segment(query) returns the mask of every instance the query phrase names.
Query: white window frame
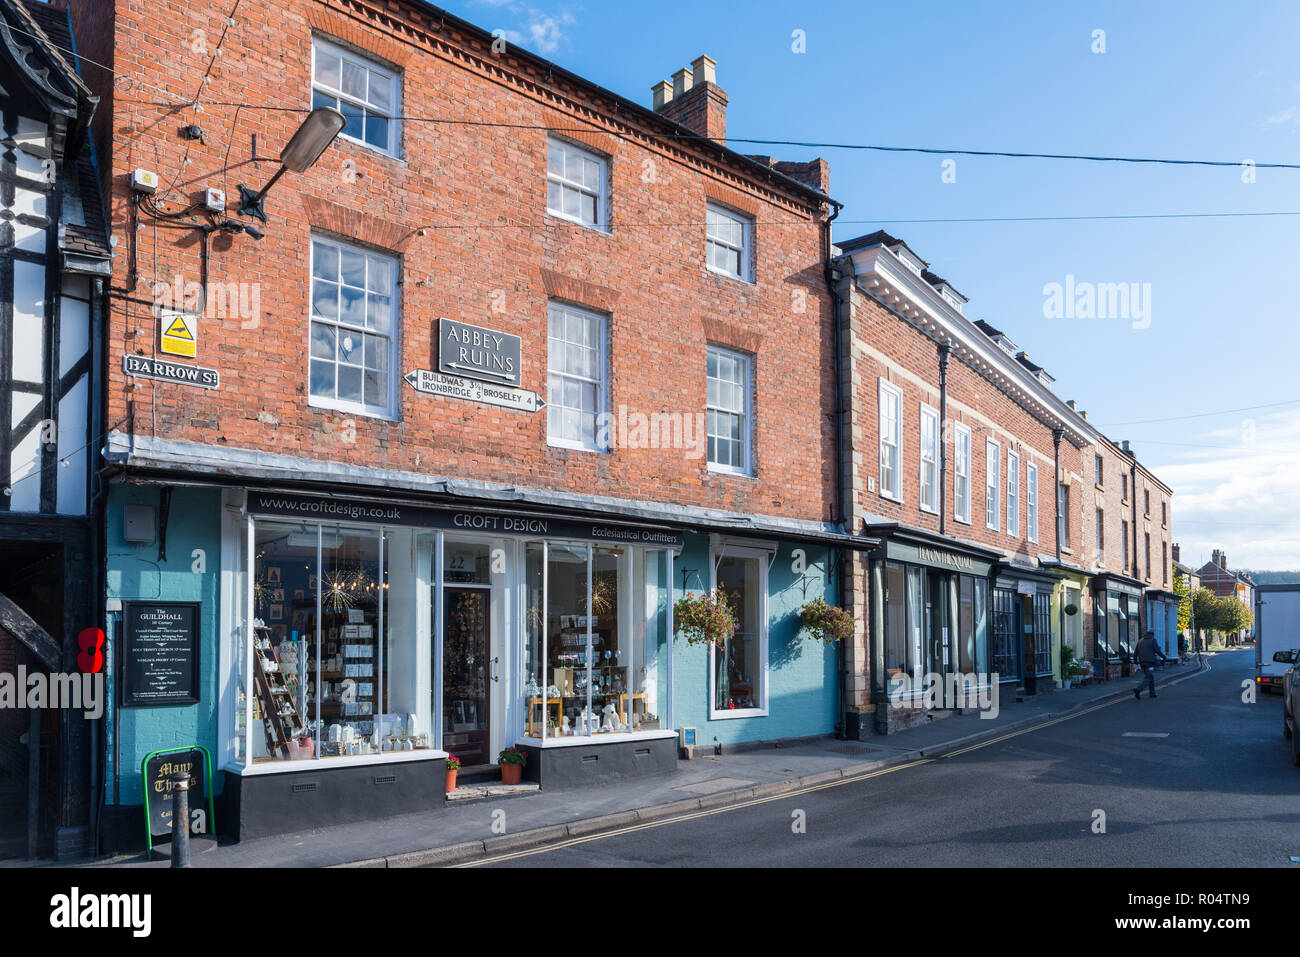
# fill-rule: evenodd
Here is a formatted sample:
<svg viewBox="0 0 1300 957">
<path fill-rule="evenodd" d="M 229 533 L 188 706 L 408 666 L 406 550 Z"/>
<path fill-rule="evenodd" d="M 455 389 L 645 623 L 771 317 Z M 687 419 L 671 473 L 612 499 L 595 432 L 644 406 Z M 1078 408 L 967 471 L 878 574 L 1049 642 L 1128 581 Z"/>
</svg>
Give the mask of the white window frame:
<svg viewBox="0 0 1300 957">
<path fill-rule="evenodd" d="M 318 90 L 327 95 L 387 118 L 388 122 L 389 141 L 386 147 L 380 147 L 363 139 L 340 132 L 340 138 L 393 158 L 399 157 L 401 138 L 400 117 L 402 113 L 402 84 L 400 74 L 391 68 L 367 56 L 355 52 L 319 36 L 313 36 L 312 41 L 311 68 L 311 89 L 313 102 Z M 317 56 L 321 51 L 340 58 L 341 63 L 348 61 L 391 81 L 391 112 L 386 112 L 369 102 L 343 92 L 341 76 L 339 88 L 334 88 L 316 79 Z"/>
<path fill-rule="evenodd" d="M 939 412 L 931 406 L 921 404 L 919 415 L 919 432 L 918 453 L 919 459 L 918 490 L 920 510 L 937 514 L 939 510 L 939 471 L 938 464 L 940 443 Z M 932 436 L 927 444 L 926 425 L 928 419 L 932 425 Z M 926 469 L 930 469 L 929 496 L 926 495 Z"/>
<path fill-rule="evenodd" d="M 1129 526 L 1127 520 L 1121 520 L 1121 545 L 1122 559 L 1123 563 L 1122 568 L 1127 571 L 1128 557 L 1129 531 Z"/>
<path fill-rule="evenodd" d="M 609 175 L 609 157 L 594 150 L 558 136 L 548 136 L 546 144 L 546 179 L 547 187 L 546 210 L 548 215 L 603 233 L 610 232 L 609 202 L 610 198 Z M 550 158 L 552 147 L 573 151 L 597 163 L 599 167 L 599 189 L 594 192 L 584 184 L 550 171 Z M 589 222 L 581 217 L 568 215 L 561 209 L 553 208 L 550 203 L 550 192 L 549 185 L 556 182 L 563 189 L 572 190 L 596 199 L 596 213 L 594 222 Z"/>
<path fill-rule="evenodd" d="M 753 219 L 744 214 L 714 202 L 707 202 L 706 206 L 705 245 L 705 268 L 712 273 L 752 284 L 754 280 L 752 275 L 753 237 Z M 709 235 L 708 212 L 730 220 L 740 225 L 742 229 L 742 245 L 738 247 L 733 243 Z M 740 272 L 736 273 L 715 267 L 710 260 L 709 249 L 713 244 L 740 253 Z"/>
<path fill-rule="evenodd" d="M 393 420 L 397 419 L 400 348 L 401 312 L 400 261 L 396 256 L 360 245 L 313 233 L 309 236 L 308 289 L 307 397 L 309 407 L 330 409 L 363 416 Z M 312 336 L 311 324 L 318 321 L 335 329 L 355 332 L 359 335 L 376 334 L 370 330 L 344 323 L 340 319 L 317 318 L 312 314 L 315 298 L 315 250 L 318 243 L 341 251 L 350 251 L 366 256 L 368 271 L 373 257 L 385 261 L 389 266 L 390 329 L 387 335 L 389 344 L 386 403 L 382 406 L 369 405 L 364 402 L 364 371 L 362 401 L 358 403 L 315 395 L 311 390 Z M 338 360 L 334 360 L 337 377 Z M 338 284 L 342 284 L 341 271 Z"/>
<path fill-rule="evenodd" d="M 550 378 L 552 374 L 587 382 L 594 382 L 596 389 L 593 436 L 592 445 L 552 434 L 548 413 L 547 430 L 547 445 L 553 447 L 599 453 L 608 452 L 608 448 L 601 444 L 601 416 L 608 408 L 609 369 L 608 356 L 608 316 L 603 313 L 583 308 L 561 300 L 549 300 L 547 314 L 547 401 L 550 408 Z M 598 347 L 599 378 L 595 380 L 565 372 L 552 372 L 551 365 L 553 348 L 550 327 L 552 312 L 557 309 L 572 312 L 588 319 L 595 319 L 599 322 Z M 563 342 L 568 345 L 567 337 Z"/>
<path fill-rule="evenodd" d="M 879 495 L 884 498 L 899 502 L 903 501 L 902 484 L 903 443 L 902 438 L 903 394 L 900 388 L 881 378 L 878 387 L 879 452 L 878 471 Z M 884 481 L 884 456 L 886 448 L 885 398 L 887 394 L 895 400 L 897 413 L 893 423 L 894 441 L 893 486 L 887 488 Z"/>
<path fill-rule="evenodd" d="M 1096 539 L 1097 561 L 1098 565 L 1104 564 L 1105 548 L 1105 534 L 1104 530 L 1105 512 L 1103 508 L 1097 507 L 1095 510 L 1095 518 L 1097 527 L 1096 532 Z"/>
<path fill-rule="evenodd" d="M 965 524 L 971 524 L 972 493 L 973 489 L 972 474 L 973 455 L 972 450 L 972 433 L 969 427 L 960 423 L 954 423 L 954 519 Z M 966 491 L 964 513 L 961 507 L 961 498 L 956 492 L 964 479 Z M 961 455 L 964 438 L 965 456 Z"/>
<path fill-rule="evenodd" d="M 1032 463 L 1026 463 L 1026 530 L 1028 541 L 1038 543 L 1038 467 Z"/>
<path fill-rule="evenodd" d="M 1019 473 L 1020 458 L 1019 454 L 1009 449 L 1007 455 L 1006 488 L 1006 530 L 1009 537 L 1018 538 L 1020 530 L 1019 525 L 1020 492 Z"/>
<path fill-rule="evenodd" d="M 710 576 L 710 590 L 716 593 L 718 565 L 723 557 L 756 559 L 759 570 L 759 654 L 762 665 L 761 672 L 760 707 L 745 709 L 720 709 L 716 700 L 716 687 L 715 676 L 717 647 L 710 643 L 707 679 L 709 690 L 709 720 L 719 720 L 769 716 L 769 691 L 770 687 L 768 577 L 769 568 L 775 556 L 776 548 L 774 543 L 769 547 L 746 547 L 724 542 L 712 543 L 709 552 Z"/>
<path fill-rule="evenodd" d="M 734 475 L 753 476 L 753 395 L 754 387 L 752 359 L 748 354 L 721 346 L 707 345 L 706 350 L 706 430 L 708 411 L 716 411 L 731 415 L 741 415 L 743 419 L 742 433 L 744 454 L 742 466 L 737 467 L 707 460 L 707 467 L 710 471 Z M 743 373 L 743 408 L 739 410 L 709 405 L 707 395 L 707 358 L 711 354 L 722 356 L 741 362 Z M 708 436 L 706 432 L 706 449 Z"/>
<path fill-rule="evenodd" d="M 1062 549 L 1067 551 L 1070 547 L 1069 534 L 1069 484 L 1057 481 L 1056 502 L 1058 514 L 1056 522 L 1056 532 Z M 1083 545 L 1081 540 L 1079 549 L 1083 549 Z"/>
<path fill-rule="evenodd" d="M 986 479 L 985 514 L 986 528 L 995 531 L 1000 529 L 1001 483 L 1001 446 L 996 440 L 989 438 L 986 442 Z M 993 512 L 990 517 L 990 506 Z"/>
</svg>

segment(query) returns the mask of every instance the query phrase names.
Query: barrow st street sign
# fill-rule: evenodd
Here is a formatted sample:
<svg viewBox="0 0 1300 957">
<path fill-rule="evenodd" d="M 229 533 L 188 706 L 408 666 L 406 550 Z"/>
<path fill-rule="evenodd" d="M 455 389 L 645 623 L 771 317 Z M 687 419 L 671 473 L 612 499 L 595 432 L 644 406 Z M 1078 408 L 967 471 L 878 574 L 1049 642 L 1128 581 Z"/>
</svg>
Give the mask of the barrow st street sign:
<svg viewBox="0 0 1300 957">
<path fill-rule="evenodd" d="M 427 370 L 413 370 L 403 378 L 420 393 L 467 400 L 527 412 L 537 412 L 547 404 L 537 393 L 529 390 L 477 381 Z"/>
<path fill-rule="evenodd" d="M 152 359 L 144 356 L 128 354 L 123 356 L 123 371 L 127 376 L 147 378 L 167 382 L 210 389 L 219 389 L 220 378 L 218 370 L 164 360 Z"/>
</svg>

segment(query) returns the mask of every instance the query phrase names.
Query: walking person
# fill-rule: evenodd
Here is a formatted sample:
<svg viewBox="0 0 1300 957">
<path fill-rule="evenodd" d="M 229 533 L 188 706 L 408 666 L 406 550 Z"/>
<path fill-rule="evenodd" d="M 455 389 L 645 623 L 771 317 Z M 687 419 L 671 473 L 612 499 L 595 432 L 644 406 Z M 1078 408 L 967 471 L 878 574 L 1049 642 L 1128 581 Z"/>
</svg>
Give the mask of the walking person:
<svg viewBox="0 0 1300 957">
<path fill-rule="evenodd" d="M 1153 631 L 1147 631 L 1144 636 L 1138 643 L 1135 650 L 1135 657 L 1142 670 L 1142 676 L 1133 691 L 1136 699 L 1140 699 L 1143 683 L 1147 684 L 1150 698 L 1156 697 L 1154 672 L 1158 660 L 1169 660 L 1160 649 Z"/>
</svg>

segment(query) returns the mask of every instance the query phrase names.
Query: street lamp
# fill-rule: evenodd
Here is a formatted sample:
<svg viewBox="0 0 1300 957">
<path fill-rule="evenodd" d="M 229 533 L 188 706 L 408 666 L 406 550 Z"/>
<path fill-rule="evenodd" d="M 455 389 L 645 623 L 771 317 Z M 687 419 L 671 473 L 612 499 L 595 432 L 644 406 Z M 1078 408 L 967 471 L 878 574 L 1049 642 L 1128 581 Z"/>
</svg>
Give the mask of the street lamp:
<svg viewBox="0 0 1300 957">
<path fill-rule="evenodd" d="M 329 107 L 318 107 L 310 113 L 280 153 L 281 166 L 261 190 L 255 192 L 240 183 L 239 187 L 241 204 L 238 215 L 256 217 L 266 222 L 267 218 L 263 208 L 263 199 L 269 190 L 287 170 L 301 173 L 313 165 L 342 129 L 345 123 L 345 116 L 339 111 Z"/>
</svg>

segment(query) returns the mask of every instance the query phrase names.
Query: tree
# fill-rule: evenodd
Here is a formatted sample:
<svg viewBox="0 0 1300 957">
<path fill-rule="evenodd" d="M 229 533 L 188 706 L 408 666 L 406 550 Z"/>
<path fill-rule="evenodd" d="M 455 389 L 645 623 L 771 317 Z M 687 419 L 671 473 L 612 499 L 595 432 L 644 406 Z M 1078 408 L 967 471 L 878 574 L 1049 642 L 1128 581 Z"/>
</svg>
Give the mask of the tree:
<svg viewBox="0 0 1300 957">
<path fill-rule="evenodd" d="M 1175 573 L 1173 583 L 1173 590 L 1179 597 L 1177 628 L 1180 634 L 1186 631 L 1190 628 L 1193 604 L 1191 592 L 1187 580 L 1183 575 Z"/>
</svg>

